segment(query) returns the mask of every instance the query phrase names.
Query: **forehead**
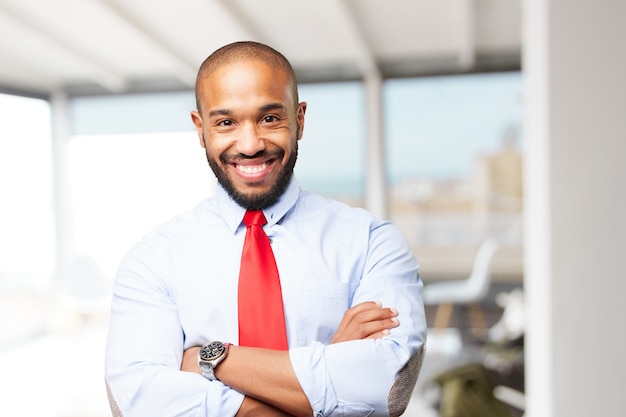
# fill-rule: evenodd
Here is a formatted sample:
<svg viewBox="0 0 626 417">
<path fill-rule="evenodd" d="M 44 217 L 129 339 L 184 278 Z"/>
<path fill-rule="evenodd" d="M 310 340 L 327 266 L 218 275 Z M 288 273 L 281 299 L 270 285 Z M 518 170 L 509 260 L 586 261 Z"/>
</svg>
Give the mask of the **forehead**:
<svg viewBox="0 0 626 417">
<path fill-rule="evenodd" d="M 264 62 L 256 60 L 243 61 L 224 64 L 215 69 L 198 80 L 199 96 L 203 108 L 224 107 L 245 105 L 257 102 L 262 102 L 268 100 L 289 105 L 291 100 L 289 92 L 289 78 L 284 70 L 272 66 Z"/>
</svg>

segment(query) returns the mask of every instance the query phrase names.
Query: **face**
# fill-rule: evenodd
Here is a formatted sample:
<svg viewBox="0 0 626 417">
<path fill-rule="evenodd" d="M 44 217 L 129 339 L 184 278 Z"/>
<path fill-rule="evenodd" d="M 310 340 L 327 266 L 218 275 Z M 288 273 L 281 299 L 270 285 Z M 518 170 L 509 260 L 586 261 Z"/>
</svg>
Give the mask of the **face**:
<svg viewBox="0 0 626 417">
<path fill-rule="evenodd" d="M 306 103 L 296 103 L 292 96 L 286 73 L 261 62 L 251 61 L 225 65 L 199 81 L 199 94 L 200 110 L 191 114 L 202 146 L 205 150 L 209 164 L 221 185 L 238 204 L 249 209 L 262 209 L 275 203 L 290 182 L 297 156 L 297 142 L 302 136 Z"/>
</svg>

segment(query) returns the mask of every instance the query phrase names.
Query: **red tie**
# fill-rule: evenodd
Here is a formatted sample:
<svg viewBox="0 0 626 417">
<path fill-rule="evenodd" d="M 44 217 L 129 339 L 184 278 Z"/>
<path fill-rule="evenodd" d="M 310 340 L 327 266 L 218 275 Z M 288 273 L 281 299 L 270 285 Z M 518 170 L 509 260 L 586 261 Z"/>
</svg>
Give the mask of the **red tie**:
<svg viewBox="0 0 626 417">
<path fill-rule="evenodd" d="M 247 228 L 242 254 L 239 282 L 238 304 L 239 320 L 239 345 L 244 346 L 262 347 L 271 349 L 284 350 L 288 349 L 281 289 L 278 271 L 269 240 L 262 227 L 267 222 L 262 210 L 248 210 L 244 217 L 244 223 Z"/>
</svg>

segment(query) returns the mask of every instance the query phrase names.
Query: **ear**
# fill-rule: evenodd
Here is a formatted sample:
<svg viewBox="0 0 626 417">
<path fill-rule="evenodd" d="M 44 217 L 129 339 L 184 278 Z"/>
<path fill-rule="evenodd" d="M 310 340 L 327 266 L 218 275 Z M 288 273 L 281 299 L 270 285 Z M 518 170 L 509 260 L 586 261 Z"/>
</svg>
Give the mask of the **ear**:
<svg viewBox="0 0 626 417">
<path fill-rule="evenodd" d="M 299 140 L 303 137 L 303 133 L 305 120 L 305 115 L 307 107 L 307 103 L 306 102 L 302 102 L 298 104 L 298 105 L 296 117 L 297 123 L 297 139 Z"/>
<path fill-rule="evenodd" d="M 191 118 L 193 123 L 195 127 L 199 138 L 200 144 L 204 149 L 206 146 L 204 141 L 203 124 L 202 118 L 199 112 L 197 111 L 192 111 L 191 114 Z"/>
</svg>

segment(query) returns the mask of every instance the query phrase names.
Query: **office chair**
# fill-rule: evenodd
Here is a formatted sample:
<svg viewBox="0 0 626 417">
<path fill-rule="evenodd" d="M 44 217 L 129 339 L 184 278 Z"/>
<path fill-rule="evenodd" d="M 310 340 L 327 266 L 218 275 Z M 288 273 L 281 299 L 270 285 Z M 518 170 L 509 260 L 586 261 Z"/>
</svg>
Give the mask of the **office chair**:
<svg viewBox="0 0 626 417">
<path fill-rule="evenodd" d="M 489 267 L 498 246 L 496 239 L 491 238 L 484 241 L 480 246 L 474 260 L 470 276 L 466 280 L 436 282 L 425 285 L 423 292 L 423 300 L 426 305 L 438 305 L 434 325 L 435 329 L 448 328 L 454 305 L 468 305 L 470 314 L 470 322 L 475 332 L 478 328 L 482 330 L 486 328 L 480 303 L 488 293 L 491 283 Z"/>
</svg>

